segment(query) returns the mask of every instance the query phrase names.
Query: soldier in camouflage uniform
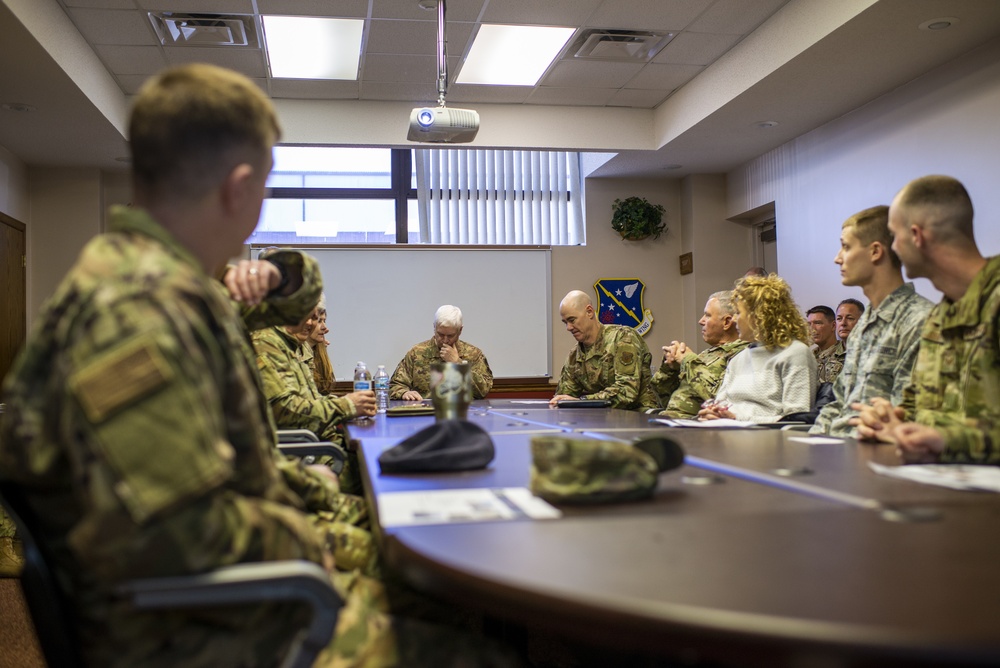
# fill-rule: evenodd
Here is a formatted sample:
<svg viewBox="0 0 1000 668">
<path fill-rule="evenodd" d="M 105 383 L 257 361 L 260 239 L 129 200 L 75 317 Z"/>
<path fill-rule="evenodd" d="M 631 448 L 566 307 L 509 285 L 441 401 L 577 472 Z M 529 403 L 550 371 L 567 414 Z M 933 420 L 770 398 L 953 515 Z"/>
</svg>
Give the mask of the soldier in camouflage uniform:
<svg viewBox="0 0 1000 668">
<path fill-rule="evenodd" d="M 846 350 L 844 343 L 837 340 L 835 328 L 835 313 L 830 307 L 823 305 L 818 305 L 809 309 L 806 313 L 806 317 L 814 345 L 813 350 L 817 364 L 817 383 L 833 382 L 842 369 Z"/>
<path fill-rule="evenodd" d="M 305 511 L 336 492 L 336 485 L 279 456 L 274 446 L 274 425 L 264 398 L 244 323 L 228 298 L 231 294 L 244 305 L 246 321 L 254 326 L 301 321 L 319 298 L 319 282 L 304 280 L 311 268 L 299 253 L 285 252 L 269 261 L 242 261 L 225 275 L 227 290 L 210 275 L 240 248 L 256 224 L 271 164 L 270 151 L 280 132 L 273 108 L 260 89 L 242 75 L 206 65 L 185 65 L 150 79 L 139 93 L 130 120 L 134 208 L 113 207 L 107 233 L 91 241 L 44 309 L 3 387 L 7 410 L 0 428 L 0 472 L 23 489 L 38 515 L 37 534 L 53 552 L 55 575 L 71 599 L 85 663 L 102 666 L 272 666 L 278 663 L 302 610 L 286 604 L 241 605 L 192 613 L 136 613 L 113 593 L 125 579 L 199 573 L 230 564 L 301 558 L 331 568 L 332 556 Z M 318 666 L 472 665 L 480 652 L 445 629 L 430 629 L 390 617 L 381 584 L 355 573 L 337 573 L 330 578 L 346 602 L 333 640 Z"/>
<path fill-rule="evenodd" d="M 894 238 L 893 247 L 910 277 L 927 277 L 943 295 L 942 301 L 931 310 L 922 330 L 916 363 L 901 405 L 896 407 L 887 399 L 873 399 L 870 405 L 854 404 L 861 411 L 857 420 L 859 437 L 896 444 L 904 462 L 964 462 L 1000 464 L 1000 322 L 1000 257 L 983 258 L 974 240 L 972 203 L 962 183 L 948 176 L 927 176 L 908 183 L 896 196 L 889 210 L 889 228 Z"/>
<path fill-rule="evenodd" d="M 853 298 L 848 298 L 843 300 L 837 305 L 835 322 L 837 338 L 846 346 L 849 344 L 849 336 L 866 310 L 864 304 L 858 300 Z"/>
<path fill-rule="evenodd" d="M 606 325 L 598 321 L 589 296 L 581 291 L 570 291 L 560 304 L 560 315 L 568 330 L 579 343 L 570 353 L 562 369 L 558 387 L 550 405 L 555 406 L 559 400 L 586 399 L 606 399 L 611 401 L 612 407 L 633 410 L 661 409 L 659 399 L 651 384 L 651 355 L 642 337 L 631 328 L 617 325 Z"/>
<path fill-rule="evenodd" d="M 474 399 L 484 399 L 493 387 L 493 375 L 484 353 L 478 348 L 459 339 L 463 326 L 461 309 L 451 305 L 443 305 L 436 311 L 433 326 L 434 335 L 431 339 L 413 346 L 399 363 L 391 376 L 389 395 L 391 399 L 420 400 L 430 395 L 430 372 L 432 363 L 442 361 L 457 363 L 465 362 L 470 365 L 470 376 L 472 380 Z"/>
<path fill-rule="evenodd" d="M 341 484 L 344 490 L 353 494 L 361 494 L 361 485 L 356 454 L 348 452 L 344 427 L 345 422 L 358 416 L 373 416 L 376 412 L 374 391 L 353 392 L 343 397 L 326 396 L 319 394 L 312 372 L 301 359 L 301 351 L 306 345 L 298 332 L 311 333 L 317 315 L 315 310 L 299 325 L 270 327 L 253 331 L 252 338 L 263 389 L 278 427 L 288 429 L 308 429 L 324 440 L 328 440 L 340 446 L 348 456 L 341 474 Z"/>
<path fill-rule="evenodd" d="M 697 355 L 682 342 L 673 341 L 670 345 L 663 347 L 664 359 L 659 368 L 652 378 L 652 386 L 666 408 L 661 414 L 673 418 L 694 418 L 705 401 L 714 397 L 720 385 L 729 360 L 749 344 L 740 340 L 735 321 L 736 311 L 731 291 L 720 291 L 711 295 L 707 301 L 703 315 L 699 322 L 704 340 L 711 347 Z"/>
<path fill-rule="evenodd" d="M 888 206 L 870 207 L 850 217 L 843 224 L 840 250 L 835 258 L 844 285 L 861 287 L 870 301 L 869 309 L 860 308 L 861 319 L 850 327 L 857 333 L 852 334 L 843 368 L 833 385 L 834 399 L 822 408 L 810 433 L 846 437 L 853 436 L 855 431 L 849 421 L 858 413 L 849 406 L 878 397 L 888 397 L 895 404 L 901 403 L 904 388 L 909 382 L 920 339 L 920 330 L 932 305 L 928 300 L 916 294 L 911 283 L 904 283 L 899 259 L 891 249 L 892 237 L 888 228 Z M 854 303 L 842 302 L 838 309 L 838 325 L 843 310 L 858 310 Z"/>
</svg>

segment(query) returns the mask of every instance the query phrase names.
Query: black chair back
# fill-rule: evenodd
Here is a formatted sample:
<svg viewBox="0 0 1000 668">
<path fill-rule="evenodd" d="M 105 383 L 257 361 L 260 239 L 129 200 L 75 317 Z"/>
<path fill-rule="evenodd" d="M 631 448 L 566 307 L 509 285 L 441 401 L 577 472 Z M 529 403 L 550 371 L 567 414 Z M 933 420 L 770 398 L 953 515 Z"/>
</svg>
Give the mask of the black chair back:
<svg viewBox="0 0 1000 668">
<path fill-rule="evenodd" d="M 8 481 L 0 481 L 0 500 L 17 527 L 18 535 L 23 544 L 24 556 L 24 565 L 21 577 L 21 586 L 47 666 L 72 668 L 83 667 L 83 662 L 78 652 L 78 646 L 70 601 L 58 584 L 50 567 L 51 556 L 45 546 L 36 540 L 31 530 L 39 526 L 23 492 L 18 486 Z"/>
</svg>

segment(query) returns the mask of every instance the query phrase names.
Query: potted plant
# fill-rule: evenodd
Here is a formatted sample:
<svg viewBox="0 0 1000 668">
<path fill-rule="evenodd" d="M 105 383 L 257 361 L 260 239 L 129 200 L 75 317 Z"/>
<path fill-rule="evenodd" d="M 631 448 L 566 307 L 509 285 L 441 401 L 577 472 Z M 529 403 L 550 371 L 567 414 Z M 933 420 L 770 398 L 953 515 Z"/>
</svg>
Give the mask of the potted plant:
<svg viewBox="0 0 1000 668">
<path fill-rule="evenodd" d="M 656 240 L 666 229 L 666 223 L 661 221 L 666 209 L 660 204 L 652 204 L 644 198 L 634 196 L 623 199 L 615 199 L 613 205 L 612 228 L 620 234 L 623 239 L 630 240 L 640 240 L 651 236 Z"/>
</svg>

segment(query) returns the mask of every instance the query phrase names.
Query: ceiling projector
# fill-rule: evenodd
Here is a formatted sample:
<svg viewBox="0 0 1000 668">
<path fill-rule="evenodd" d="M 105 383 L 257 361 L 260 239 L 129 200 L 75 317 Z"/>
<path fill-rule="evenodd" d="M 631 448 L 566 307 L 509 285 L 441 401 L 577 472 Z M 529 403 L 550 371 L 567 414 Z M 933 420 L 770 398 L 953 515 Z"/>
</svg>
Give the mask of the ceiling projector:
<svg viewBox="0 0 1000 668">
<path fill-rule="evenodd" d="M 409 131 L 407 137 L 408 141 L 427 142 L 460 143 L 470 142 L 475 138 L 478 131 L 480 122 L 478 112 L 466 109 L 439 107 L 414 108 L 410 113 Z"/>
</svg>

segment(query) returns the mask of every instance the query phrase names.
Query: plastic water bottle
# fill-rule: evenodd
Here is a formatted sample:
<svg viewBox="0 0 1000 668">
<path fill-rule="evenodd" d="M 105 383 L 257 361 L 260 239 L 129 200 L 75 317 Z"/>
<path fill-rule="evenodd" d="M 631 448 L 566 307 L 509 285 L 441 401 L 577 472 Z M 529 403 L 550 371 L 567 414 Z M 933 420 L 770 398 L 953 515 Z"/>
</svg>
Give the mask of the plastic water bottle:
<svg viewBox="0 0 1000 668">
<path fill-rule="evenodd" d="M 387 373 L 384 365 L 378 365 L 374 378 L 374 388 L 376 397 L 377 413 L 385 413 L 388 406 L 388 402 L 390 379 Z"/>
<path fill-rule="evenodd" d="M 353 385 L 353 389 L 355 392 L 372 390 L 372 377 L 370 372 L 363 361 L 359 361 L 355 367 Z M 365 416 L 359 416 L 359 420 L 364 420 L 369 419 Z"/>
<path fill-rule="evenodd" d="M 363 361 L 359 361 L 355 367 L 353 385 L 353 389 L 355 392 L 372 390 L 372 377 L 365 364 Z"/>
</svg>

